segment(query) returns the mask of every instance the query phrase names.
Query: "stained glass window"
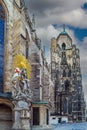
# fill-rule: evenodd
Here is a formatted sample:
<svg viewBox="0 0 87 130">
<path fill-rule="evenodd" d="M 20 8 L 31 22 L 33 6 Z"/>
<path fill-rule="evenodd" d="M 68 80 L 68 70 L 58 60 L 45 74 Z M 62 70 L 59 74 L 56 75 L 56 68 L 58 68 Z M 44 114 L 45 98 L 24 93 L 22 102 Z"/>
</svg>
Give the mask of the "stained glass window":
<svg viewBox="0 0 87 130">
<path fill-rule="evenodd" d="M 3 90 L 3 79 L 4 65 L 4 27 L 5 15 L 4 10 L 1 4 L 0 7 L 0 92 L 4 91 Z"/>
</svg>

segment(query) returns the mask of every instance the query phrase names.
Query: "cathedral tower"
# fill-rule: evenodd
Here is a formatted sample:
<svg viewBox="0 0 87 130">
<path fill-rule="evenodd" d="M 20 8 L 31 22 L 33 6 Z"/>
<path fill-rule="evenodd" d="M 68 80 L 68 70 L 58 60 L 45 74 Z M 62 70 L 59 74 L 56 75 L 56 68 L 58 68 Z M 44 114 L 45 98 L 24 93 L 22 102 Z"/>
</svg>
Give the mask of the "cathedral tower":
<svg viewBox="0 0 87 130">
<path fill-rule="evenodd" d="M 79 49 L 76 47 L 77 46 L 72 44 L 72 39 L 66 31 L 64 27 L 62 32 L 58 35 L 57 39 L 53 38 L 51 41 L 51 75 L 53 80 L 55 84 L 55 114 L 60 116 L 59 117 L 59 123 L 63 116 L 66 116 L 69 121 L 75 121 L 75 122 L 84 120 L 84 110 L 82 109 L 85 104 L 84 100 L 82 94 L 83 96 L 82 85 L 82 79 L 80 65 L 80 58 Z"/>
</svg>

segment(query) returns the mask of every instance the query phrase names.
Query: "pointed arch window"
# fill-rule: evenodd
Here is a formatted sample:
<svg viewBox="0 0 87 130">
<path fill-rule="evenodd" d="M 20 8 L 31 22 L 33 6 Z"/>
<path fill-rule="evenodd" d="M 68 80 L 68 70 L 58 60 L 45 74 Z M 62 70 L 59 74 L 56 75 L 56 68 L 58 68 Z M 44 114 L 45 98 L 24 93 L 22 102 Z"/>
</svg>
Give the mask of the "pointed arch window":
<svg viewBox="0 0 87 130">
<path fill-rule="evenodd" d="M 26 30 L 26 48 L 25 46 L 26 51 L 25 49 L 26 55 L 27 60 L 29 56 L 29 44 L 30 40 L 29 35 L 27 29 Z"/>
<path fill-rule="evenodd" d="M 28 59 L 29 53 L 29 49 L 28 42 L 26 42 L 26 59 Z"/>
<path fill-rule="evenodd" d="M 69 91 L 70 81 L 66 80 L 65 83 L 65 91 Z"/>
<path fill-rule="evenodd" d="M 68 77 L 71 77 L 71 70 L 69 70 L 68 75 Z"/>
<path fill-rule="evenodd" d="M 5 18 L 5 12 L 3 7 L 0 3 L 0 92 L 4 91 L 3 90 L 4 74 L 4 32 Z"/>
<path fill-rule="evenodd" d="M 62 45 L 62 49 L 65 50 L 66 48 L 66 44 L 64 42 Z"/>
<path fill-rule="evenodd" d="M 63 70 L 63 77 L 66 77 L 66 72 L 67 71 Z"/>
</svg>

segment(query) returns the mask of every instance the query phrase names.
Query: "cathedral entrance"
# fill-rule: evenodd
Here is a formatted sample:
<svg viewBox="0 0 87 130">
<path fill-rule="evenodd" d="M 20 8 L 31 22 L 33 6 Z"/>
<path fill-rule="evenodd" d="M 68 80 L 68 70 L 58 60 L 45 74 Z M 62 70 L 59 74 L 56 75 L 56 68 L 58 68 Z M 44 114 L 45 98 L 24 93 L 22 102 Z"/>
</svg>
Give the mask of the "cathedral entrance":
<svg viewBox="0 0 87 130">
<path fill-rule="evenodd" d="M 12 128 L 12 111 L 10 107 L 4 104 L 0 104 L 0 129 L 3 130 L 11 130 Z"/>
<path fill-rule="evenodd" d="M 40 121 L 39 119 L 40 115 L 39 111 L 39 107 L 34 107 L 33 110 L 33 125 L 39 125 Z"/>
</svg>

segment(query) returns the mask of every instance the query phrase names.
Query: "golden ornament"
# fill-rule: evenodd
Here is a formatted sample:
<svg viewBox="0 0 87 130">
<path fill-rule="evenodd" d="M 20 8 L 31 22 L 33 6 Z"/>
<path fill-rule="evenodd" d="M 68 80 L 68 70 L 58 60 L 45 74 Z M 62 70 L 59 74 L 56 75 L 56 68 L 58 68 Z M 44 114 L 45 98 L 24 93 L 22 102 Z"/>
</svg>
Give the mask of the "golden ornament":
<svg viewBox="0 0 87 130">
<path fill-rule="evenodd" d="M 17 66 L 20 70 L 25 69 L 26 69 L 28 79 L 29 78 L 31 78 L 31 64 L 30 63 L 23 55 L 19 54 L 14 57 L 13 65 L 14 71 L 16 67 L 17 69 Z"/>
</svg>

